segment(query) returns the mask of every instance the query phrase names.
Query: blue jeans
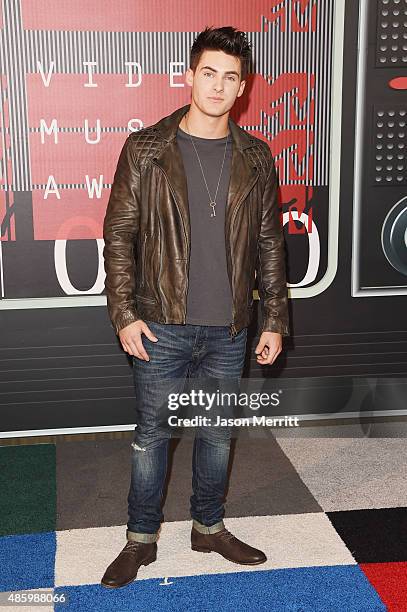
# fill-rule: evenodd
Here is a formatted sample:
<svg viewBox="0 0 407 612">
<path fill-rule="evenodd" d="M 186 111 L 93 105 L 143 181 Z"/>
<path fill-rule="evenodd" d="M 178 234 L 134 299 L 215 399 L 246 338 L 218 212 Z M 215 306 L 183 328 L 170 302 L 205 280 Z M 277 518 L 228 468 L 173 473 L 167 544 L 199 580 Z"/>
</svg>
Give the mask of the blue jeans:
<svg viewBox="0 0 407 612">
<path fill-rule="evenodd" d="M 133 356 L 133 371 L 136 400 L 136 425 L 132 450 L 131 481 L 128 499 L 128 510 L 127 539 L 154 543 L 163 518 L 161 507 L 162 497 L 167 470 L 168 447 L 172 432 L 168 424 L 170 413 L 168 406 L 168 393 L 183 393 L 187 379 L 199 378 L 217 382 L 216 388 L 231 390 L 231 383 L 238 392 L 244 363 L 247 335 L 247 328 L 243 328 L 232 340 L 227 326 L 164 324 L 145 321 L 159 342 L 150 341 L 143 333 L 142 341 L 151 361 L 145 361 Z M 197 427 L 194 440 L 192 462 L 192 495 L 190 499 L 190 511 L 194 526 L 203 533 L 213 533 L 223 528 L 224 502 L 231 437 L 231 427 Z"/>
</svg>

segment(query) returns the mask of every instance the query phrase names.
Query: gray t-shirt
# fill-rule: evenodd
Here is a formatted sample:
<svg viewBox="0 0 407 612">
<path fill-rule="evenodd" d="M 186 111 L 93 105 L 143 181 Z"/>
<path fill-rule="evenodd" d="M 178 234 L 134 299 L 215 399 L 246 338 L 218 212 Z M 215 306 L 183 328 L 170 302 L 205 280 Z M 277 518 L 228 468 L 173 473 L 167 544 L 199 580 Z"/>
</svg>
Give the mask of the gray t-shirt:
<svg viewBox="0 0 407 612">
<path fill-rule="evenodd" d="M 231 169 L 232 149 L 232 138 L 229 134 L 225 160 L 216 199 L 216 216 L 211 218 L 212 208 L 209 203 L 209 198 L 196 153 L 191 142 L 190 136 L 180 128 L 177 129 L 177 142 L 182 156 L 187 179 L 189 208 L 191 225 L 191 248 L 186 323 L 204 325 L 229 325 L 232 320 L 232 296 L 227 271 L 225 241 L 225 213 Z M 210 194 L 214 198 L 220 174 L 227 137 L 214 139 L 192 136 L 194 143 L 199 155 Z"/>
</svg>

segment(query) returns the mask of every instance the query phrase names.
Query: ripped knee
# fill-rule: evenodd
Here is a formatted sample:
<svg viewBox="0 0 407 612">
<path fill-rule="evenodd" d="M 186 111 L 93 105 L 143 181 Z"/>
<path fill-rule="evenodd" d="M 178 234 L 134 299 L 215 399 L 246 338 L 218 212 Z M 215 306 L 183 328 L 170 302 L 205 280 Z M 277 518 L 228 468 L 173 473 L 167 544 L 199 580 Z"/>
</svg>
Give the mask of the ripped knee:
<svg viewBox="0 0 407 612">
<path fill-rule="evenodd" d="M 146 451 L 146 448 L 144 448 L 140 446 L 135 442 L 132 442 L 131 445 L 133 449 L 133 450 L 140 451 Z"/>
</svg>

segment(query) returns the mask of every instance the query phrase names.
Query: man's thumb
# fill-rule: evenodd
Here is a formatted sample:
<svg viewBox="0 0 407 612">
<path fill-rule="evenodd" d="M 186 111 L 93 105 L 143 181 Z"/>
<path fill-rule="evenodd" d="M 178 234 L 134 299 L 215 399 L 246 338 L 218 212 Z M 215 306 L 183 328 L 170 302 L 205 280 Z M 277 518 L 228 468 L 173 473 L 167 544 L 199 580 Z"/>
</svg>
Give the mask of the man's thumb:
<svg viewBox="0 0 407 612">
<path fill-rule="evenodd" d="M 151 331 L 147 325 L 144 325 L 142 329 L 143 332 L 148 338 L 149 339 L 154 342 L 158 341 L 158 339 Z"/>
<path fill-rule="evenodd" d="M 260 354 L 262 351 L 264 347 L 265 346 L 260 343 L 259 343 L 256 348 L 255 351 L 256 354 Z"/>
</svg>

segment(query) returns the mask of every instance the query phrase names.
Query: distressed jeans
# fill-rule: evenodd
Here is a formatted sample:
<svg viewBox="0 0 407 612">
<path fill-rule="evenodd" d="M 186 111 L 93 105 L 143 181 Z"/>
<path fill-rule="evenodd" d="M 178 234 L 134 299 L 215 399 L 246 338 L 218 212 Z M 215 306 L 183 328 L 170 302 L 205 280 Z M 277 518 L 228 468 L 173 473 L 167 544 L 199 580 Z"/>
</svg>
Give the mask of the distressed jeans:
<svg viewBox="0 0 407 612">
<path fill-rule="evenodd" d="M 166 478 L 169 441 L 175 430 L 168 425 L 168 417 L 179 412 L 169 410 L 168 397 L 170 393 L 181 394 L 189 384 L 194 388 L 199 379 L 211 382 L 213 389 L 239 392 L 239 382 L 242 374 L 246 348 L 247 328 L 243 328 L 232 340 L 228 326 L 219 326 L 167 324 L 146 321 L 150 329 L 158 339 L 158 343 L 151 341 L 143 333 L 142 341 L 151 361 L 145 361 L 133 356 L 133 372 L 136 401 L 136 426 L 132 445 L 131 482 L 128 497 L 128 508 L 127 539 L 148 542 L 155 542 L 163 517 L 161 507 L 164 483 Z M 195 428 L 192 458 L 192 495 L 190 499 L 190 511 L 194 527 L 204 533 L 214 533 L 223 528 L 224 507 L 223 503 L 226 486 L 231 437 L 231 426 L 211 427 L 203 426 Z M 202 407 L 200 413 L 209 414 Z"/>
</svg>

